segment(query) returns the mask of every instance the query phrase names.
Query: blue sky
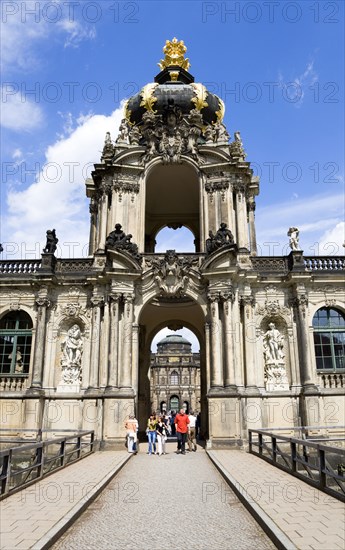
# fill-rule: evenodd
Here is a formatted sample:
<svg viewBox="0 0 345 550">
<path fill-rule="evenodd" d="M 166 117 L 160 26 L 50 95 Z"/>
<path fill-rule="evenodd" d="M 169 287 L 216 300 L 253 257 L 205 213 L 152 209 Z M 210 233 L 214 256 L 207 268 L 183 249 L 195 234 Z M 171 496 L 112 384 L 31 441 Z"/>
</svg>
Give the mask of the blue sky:
<svg viewBox="0 0 345 550">
<path fill-rule="evenodd" d="M 84 195 L 84 181 L 94 161 L 98 163 L 106 130 L 116 137 L 121 117 L 121 101 L 136 92 L 159 72 L 158 64 L 166 39 L 184 39 L 193 76 L 226 102 L 225 123 L 231 136 L 238 129 L 241 133 L 248 159 L 261 179 L 256 215 L 259 250 L 264 256 L 287 253 L 287 228 L 292 225 L 300 227 L 300 244 L 306 255 L 343 254 L 344 230 L 344 111 L 344 3 L 303 0 L 299 2 L 271 1 L 185 2 L 43 1 L 16 2 L 3 0 L 1 4 L 2 105 L 1 132 L 2 150 L 1 241 L 4 247 L 3 258 L 39 257 L 45 242 L 46 229 L 55 227 L 59 238 L 59 253 L 65 257 L 86 255 L 89 223 L 88 203 Z M 186 235 L 176 234 L 161 236 L 161 250 L 171 247 L 182 250 L 188 249 Z"/>
</svg>

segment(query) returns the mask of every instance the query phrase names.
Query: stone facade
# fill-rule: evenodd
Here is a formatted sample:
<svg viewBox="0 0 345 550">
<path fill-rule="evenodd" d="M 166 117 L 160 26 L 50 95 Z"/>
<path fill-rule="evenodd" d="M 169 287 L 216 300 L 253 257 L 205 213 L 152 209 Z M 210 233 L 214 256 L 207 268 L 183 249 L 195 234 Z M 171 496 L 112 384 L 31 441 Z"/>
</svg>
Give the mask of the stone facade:
<svg viewBox="0 0 345 550">
<path fill-rule="evenodd" d="M 152 337 L 163 328 L 186 327 L 194 331 L 200 343 L 200 409 L 207 438 L 215 445 L 236 444 L 247 438 L 247 428 L 280 426 L 287 429 L 300 424 L 325 426 L 344 423 L 344 257 L 305 257 L 299 248 L 297 227 L 290 232 L 291 252 L 286 257 L 257 256 L 255 225 L 255 198 L 259 192 L 259 183 L 250 166 L 238 131 L 231 142 L 222 121 L 224 107 L 221 100 L 196 83 L 185 67 L 167 65 L 155 79 L 127 103 L 118 138 L 114 144 L 108 132 L 101 159 L 85 184 L 90 203 L 90 238 L 89 257 L 80 259 L 57 259 L 54 255 L 57 239 L 54 229 L 47 234 L 47 244 L 40 260 L 0 261 L 0 352 L 3 425 L 10 428 L 95 429 L 97 439 L 109 444 L 123 441 L 125 419 L 134 410 L 142 427 L 151 409 L 150 366 Z M 155 253 L 155 236 L 164 227 L 188 227 L 195 236 L 195 253 Z"/>
</svg>

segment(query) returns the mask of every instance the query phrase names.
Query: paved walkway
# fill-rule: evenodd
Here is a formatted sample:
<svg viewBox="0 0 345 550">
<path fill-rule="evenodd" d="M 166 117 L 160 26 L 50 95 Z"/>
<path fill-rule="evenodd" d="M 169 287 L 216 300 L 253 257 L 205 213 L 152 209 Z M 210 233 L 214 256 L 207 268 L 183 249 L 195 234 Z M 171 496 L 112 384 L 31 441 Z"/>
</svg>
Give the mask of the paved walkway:
<svg viewBox="0 0 345 550">
<path fill-rule="evenodd" d="M 146 455 L 146 445 L 141 445 L 141 454 L 132 457 L 125 452 L 105 452 L 97 453 L 50 476 L 38 483 L 9 497 L 0 503 L 1 550 L 33 549 L 38 550 L 49 548 L 61 536 L 54 546 L 55 550 L 103 549 L 170 550 L 177 547 L 202 550 L 274 549 L 273 544 L 239 501 L 236 493 L 280 548 L 306 550 L 336 550 L 345 548 L 344 523 L 345 517 L 343 503 L 315 489 L 258 458 L 241 451 L 207 451 L 223 477 L 218 473 L 203 450 L 181 456 L 174 453 L 177 444 L 169 443 L 168 448 L 169 454 L 160 457 Z M 229 487 L 228 482 L 234 489 L 234 493 Z M 130 461 L 120 470 L 130 457 Z"/>
<path fill-rule="evenodd" d="M 345 550 L 345 508 L 342 502 L 312 487 L 306 483 L 254 456 L 240 451 L 218 451 L 207 451 L 210 457 L 224 477 L 235 490 L 241 499 L 265 528 L 273 539 L 287 548 L 303 550 Z"/>
<path fill-rule="evenodd" d="M 121 468 L 130 457 L 127 451 L 96 453 L 47 477 L 35 484 L 6 498 L 0 502 L 0 530 L 1 534 L 0 545 L 1 550 L 27 550 L 31 548 L 40 549 L 49 548 L 54 537 L 61 535 L 76 517 L 81 513 L 104 486 Z"/>
<path fill-rule="evenodd" d="M 251 550 L 274 549 L 274 545 L 229 488 L 227 498 L 223 498 L 220 490 L 216 495 L 210 496 L 216 488 L 226 484 L 201 448 L 195 453 L 188 453 L 184 456 L 175 454 L 176 444 L 170 442 L 167 456 L 146 455 L 146 445 L 141 445 L 143 451 L 132 458 L 123 470 L 113 479 L 102 493 L 72 527 L 54 546 L 54 550 L 78 550 L 82 549 L 123 550 L 168 550 L 185 548 L 189 550 Z"/>
</svg>

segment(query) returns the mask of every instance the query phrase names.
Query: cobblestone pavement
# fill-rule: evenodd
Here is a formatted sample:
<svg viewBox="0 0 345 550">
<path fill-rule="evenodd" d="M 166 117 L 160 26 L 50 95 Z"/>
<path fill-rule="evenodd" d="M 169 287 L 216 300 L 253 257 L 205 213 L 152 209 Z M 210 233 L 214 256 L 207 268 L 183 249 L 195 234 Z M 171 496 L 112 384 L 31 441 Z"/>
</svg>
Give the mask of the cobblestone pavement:
<svg viewBox="0 0 345 550">
<path fill-rule="evenodd" d="M 276 548 L 240 502 L 211 463 L 203 450 L 182 456 L 175 453 L 176 444 L 168 443 L 168 455 L 156 456 L 146 455 L 146 445 L 142 445 L 142 449 L 110 483 L 77 521 L 53 547 L 54 550 L 85 550 L 89 549 L 116 550 L 129 549 L 154 550 L 182 548 L 204 550 L 218 550 L 271 549 Z"/>
</svg>

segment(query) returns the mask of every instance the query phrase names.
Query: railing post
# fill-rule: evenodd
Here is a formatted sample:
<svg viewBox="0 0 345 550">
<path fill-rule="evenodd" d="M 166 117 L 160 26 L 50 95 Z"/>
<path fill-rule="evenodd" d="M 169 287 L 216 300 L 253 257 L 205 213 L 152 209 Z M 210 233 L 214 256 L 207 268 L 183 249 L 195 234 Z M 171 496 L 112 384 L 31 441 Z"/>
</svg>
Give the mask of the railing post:
<svg viewBox="0 0 345 550">
<path fill-rule="evenodd" d="M 296 457 L 297 459 L 296 443 L 291 441 L 290 444 L 291 450 L 292 468 L 292 472 L 296 472 L 297 470 L 297 464 Z"/>
<path fill-rule="evenodd" d="M 263 444 L 263 436 L 260 432 L 258 435 L 259 443 L 259 454 L 261 455 L 263 454 L 262 450 Z"/>
<path fill-rule="evenodd" d="M 61 441 L 60 450 L 60 465 L 63 466 L 64 466 L 65 462 L 65 458 L 66 444 L 66 438 Z"/>
<path fill-rule="evenodd" d="M 90 448 L 90 452 L 93 452 L 94 448 L 94 431 L 91 432 Z"/>
<path fill-rule="evenodd" d="M 249 433 L 249 453 L 253 452 L 252 451 L 252 431 L 250 428 Z"/>
<path fill-rule="evenodd" d="M 276 463 L 277 461 L 277 444 L 276 437 L 272 436 L 272 452 L 273 462 Z"/>
<path fill-rule="evenodd" d="M 43 442 L 36 450 L 36 456 L 37 474 L 37 478 L 41 478 L 43 475 Z"/>
<path fill-rule="evenodd" d="M 82 436 L 78 436 L 77 441 L 77 458 L 79 459 L 81 455 L 81 442 Z"/>
<path fill-rule="evenodd" d="M 323 490 L 327 487 L 327 477 L 325 472 L 326 468 L 325 455 L 325 451 L 318 448 L 319 462 L 319 479 L 320 489 Z"/>
<path fill-rule="evenodd" d="M 11 469 L 10 464 L 11 466 L 11 458 L 12 450 L 9 450 L 8 454 L 4 456 L 2 469 L 1 474 L 1 495 L 3 495 L 7 493 L 9 489 L 9 480 Z"/>
</svg>

